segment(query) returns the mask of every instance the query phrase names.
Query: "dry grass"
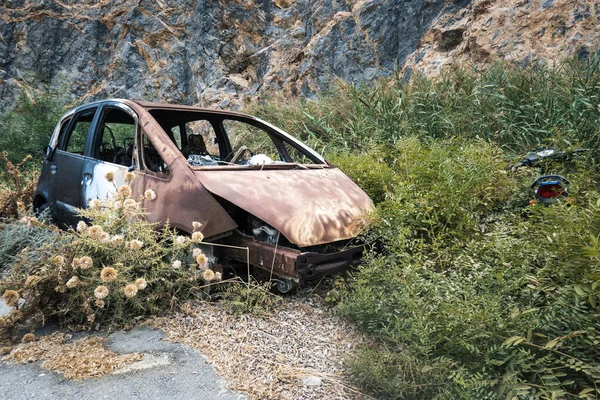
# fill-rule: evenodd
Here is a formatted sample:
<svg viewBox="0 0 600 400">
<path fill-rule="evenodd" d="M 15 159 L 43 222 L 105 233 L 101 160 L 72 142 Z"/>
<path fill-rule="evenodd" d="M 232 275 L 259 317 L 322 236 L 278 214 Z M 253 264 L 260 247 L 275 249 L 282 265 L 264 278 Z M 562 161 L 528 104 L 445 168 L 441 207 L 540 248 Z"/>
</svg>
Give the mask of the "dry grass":
<svg viewBox="0 0 600 400">
<path fill-rule="evenodd" d="M 343 358 L 365 339 L 340 319 L 326 312 L 319 298 L 310 298 L 303 301 L 297 300 L 286 301 L 277 306 L 271 315 L 264 317 L 249 315 L 234 315 L 229 312 L 226 303 L 191 302 L 183 306 L 183 311 L 171 317 L 155 319 L 153 325 L 164 330 L 170 340 L 184 343 L 199 350 L 213 365 L 219 375 L 228 380 L 232 389 L 243 392 L 252 398 L 269 399 L 357 399 L 368 398 L 349 383 Z M 318 377 L 323 381 L 321 386 L 304 386 L 302 379 L 309 376 Z"/>
<path fill-rule="evenodd" d="M 35 341 L 19 345 L 6 356 L 4 360 L 16 363 L 26 363 L 44 360 L 42 367 L 62 374 L 68 379 L 83 379 L 101 377 L 135 361 L 141 360 L 142 356 L 138 353 L 119 355 L 104 348 L 104 338 L 92 336 L 69 343 L 70 335 L 58 332 L 51 335 L 42 337 Z"/>
</svg>

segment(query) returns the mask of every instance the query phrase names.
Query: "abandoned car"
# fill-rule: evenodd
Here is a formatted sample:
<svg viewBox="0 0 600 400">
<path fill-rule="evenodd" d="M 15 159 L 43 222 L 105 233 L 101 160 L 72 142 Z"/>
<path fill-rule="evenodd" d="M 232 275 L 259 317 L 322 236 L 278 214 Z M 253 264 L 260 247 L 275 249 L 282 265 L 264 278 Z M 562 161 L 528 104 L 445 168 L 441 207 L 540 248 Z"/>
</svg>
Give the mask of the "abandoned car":
<svg viewBox="0 0 600 400">
<path fill-rule="evenodd" d="M 241 113 L 185 106 L 115 99 L 83 105 L 65 114 L 56 126 L 45 154 L 43 168 L 34 199 L 34 208 L 39 211 L 48 210 L 55 221 L 72 227 L 78 220 L 78 209 L 87 207 L 90 201 L 110 197 L 116 188 L 104 178 L 108 172 L 113 172 L 115 187 L 125 184 L 125 173 L 133 170 L 137 176 L 131 183 L 132 194 L 139 197 L 149 188 L 158 195 L 155 200 L 143 200 L 148 220 L 160 226 L 168 222 L 170 227 L 189 234 L 193 231 L 192 221 L 200 221 L 209 257 L 224 265 L 247 264 L 276 276 L 285 284 L 279 288 L 284 291 L 293 282 L 312 279 L 346 269 L 360 258 L 363 248 L 351 242 L 360 232 L 373 205 L 370 199 L 355 183 L 316 152 L 282 130 L 257 118 Z"/>
</svg>

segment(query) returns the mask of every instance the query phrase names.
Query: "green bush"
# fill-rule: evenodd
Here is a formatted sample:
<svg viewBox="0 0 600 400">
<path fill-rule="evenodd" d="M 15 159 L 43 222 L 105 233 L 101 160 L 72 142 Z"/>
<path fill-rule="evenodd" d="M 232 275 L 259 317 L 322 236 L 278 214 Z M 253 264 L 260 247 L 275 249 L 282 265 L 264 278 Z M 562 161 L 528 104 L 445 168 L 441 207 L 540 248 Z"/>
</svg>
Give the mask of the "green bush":
<svg viewBox="0 0 600 400">
<path fill-rule="evenodd" d="M 364 239 L 378 242 L 377 253 L 369 254 L 345 285 L 338 285 L 329 298 L 339 300 L 338 311 L 377 340 L 349 360 L 356 382 L 381 398 L 461 399 L 506 398 L 598 398 L 600 383 L 600 236 L 598 176 L 600 73 L 598 59 L 588 64 L 569 62 L 551 67 L 537 65 L 525 70 L 502 64 L 478 71 L 457 68 L 434 80 L 416 77 L 407 83 L 393 77 L 371 86 L 341 86 L 313 102 L 302 100 L 273 101 L 254 108 L 254 112 L 315 145 L 367 192 L 376 202 L 374 223 Z M 543 173 L 561 174 L 571 180 L 570 197 L 550 206 L 536 205 L 529 184 Z M 563 162 L 549 162 L 511 172 L 509 166 L 537 147 L 551 145 L 567 150 L 583 146 L 592 150 L 584 156 Z"/>
<path fill-rule="evenodd" d="M 2 116 L 0 123 L 0 148 L 8 154 L 11 161 L 16 164 L 29 155 L 39 159 L 43 150 L 48 144 L 53 131 L 61 116 L 66 110 L 67 100 L 65 95 L 60 92 L 53 92 L 32 96 L 27 91 L 22 91 L 18 100 L 12 110 Z"/>
</svg>

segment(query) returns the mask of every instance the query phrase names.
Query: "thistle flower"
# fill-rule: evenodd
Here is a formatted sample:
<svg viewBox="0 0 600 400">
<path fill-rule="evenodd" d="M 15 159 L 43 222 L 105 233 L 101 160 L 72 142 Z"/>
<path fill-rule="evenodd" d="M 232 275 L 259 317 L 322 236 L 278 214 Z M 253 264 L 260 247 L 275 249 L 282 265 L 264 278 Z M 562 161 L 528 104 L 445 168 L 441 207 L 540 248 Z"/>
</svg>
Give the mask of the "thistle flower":
<svg viewBox="0 0 600 400">
<path fill-rule="evenodd" d="M 24 287 L 33 287 L 37 285 L 41 279 L 39 276 L 33 275 L 31 275 L 27 277 L 24 284 Z"/>
<path fill-rule="evenodd" d="M 35 225 L 39 224 L 39 220 L 35 217 L 31 217 L 27 223 L 28 227 L 31 227 Z"/>
<path fill-rule="evenodd" d="M 122 204 L 122 205 L 124 209 L 129 210 L 137 209 L 138 205 L 138 204 L 134 199 L 128 198 Z"/>
<path fill-rule="evenodd" d="M 87 317 L 89 323 L 94 323 L 95 319 L 95 314 L 89 314 Z"/>
<path fill-rule="evenodd" d="M 147 281 L 143 278 L 137 278 L 134 283 L 137 287 L 138 290 L 144 290 L 147 286 Z"/>
<path fill-rule="evenodd" d="M 95 305 L 100 308 L 104 308 L 105 304 L 106 303 L 102 300 L 98 299 L 95 300 Z"/>
<path fill-rule="evenodd" d="M 126 182 L 130 182 L 137 176 L 132 172 L 128 172 L 125 174 L 125 178 Z"/>
<path fill-rule="evenodd" d="M 194 259 L 196 259 L 199 255 L 203 254 L 202 250 L 198 248 L 194 248 L 192 252 Z"/>
<path fill-rule="evenodd" d="M 132 192 L 130 187 L 126 185 L 123 185 L 119 187 L 117 191 L 119 196 L 123 199 L 126 199 L 131 197 Z"/>
<path fill-rule="evenodd" d="M 193 232 L 191 238 L 192 241 L 198 243 L 202 242 L 204 238 L 204 235 L 199 231 L 195 231 L 197 232 Z"/>
<path fill-rule="evenodd" d="M 93 267 L 93 261 L 91 257 L 89 256 L 84 256 L 79 259 L 79 268 L 83 270 L 88 269 Z"/>
<path fill-rule="evenodd" d="M 109 293 L 109 291 L 107 287 L 103 285 L 99 285 L 94 291 L 94 295 L 97 299 L 101 300 L 107 297 Z"/>
<path fill-rule="evenodd" d="M 220 281 L 222 280 L 222 273 L 220 272 L 215 272 L 214 276 L 215 274 L 214 280 L 219 282 Z"/>
<path fill-rule="evenodd" d="M 173 260 L 172 267 L 175 269 L 180 269 L 182 264 L 180 260 L 175 260 L 174 262 Z"/>
<path fill-rule="evenodd" d="M 194 230 L 197 230 L 199 229 L 204 225 L 202 224 L 201 223 L 197 221 L 193 221 L 192 224 Z"/>
<path fill-rule="evenodd" d="M 149 189 L 145 191 L 144 196 L 147 200 L 155 200 L 157 196 L 155 192 L 153 190 Z"/>
<path fill-rule="evenodd" d="M 113 243 L 120 243 L 124 242 L 124 236 L 120 235 L 115 235 L 111 237 L 110 241 Z"/>
<path fill-rule="evenodd" d="M 7 290 L 3 295 L 3 299 L 6 304 L 10 307 L 14 307 L 17 306 L 18 302 L 20 296 L 18 292 L 14 290 Z"/>
<path fill-rule="evenodd" d="M 184 245 L 187 241 L 187 237 L 183 236 L 177 236 L 175 240 L 175 243 L 178 245 Z"/>
<path fill-rule="evenodd" d="M 124 293 L 126 297 L 131 298 L 136 296 L 138 291 L 138 288 L 135 283 L 130 283 L 132 284 L 129 284 L 124 287 Z"/>
<path fill-rule="evenodd" d="M 208 282 L 213 281 L 215 278 L 215 272 L 210 269 L 206 269 L 202 274 L 203 279 Z"/>
<path fill-rule="evenodd" d="M 118 272 L 115 268 L 109 267 L 104 267 L 101 272 L 100 275 L 102 281 L 105 282 L 111 282 L 115 280 L 118 274 Z"/>
<path fill-rule="evenodd" d="M 31 342 L 35 340 L 35 335 L 31 333 L 28 333 L 23 336 L 21 341 L 22 343 L 26 343 Z"/>
<path fill-rule="evenodd" d="M 132 240 L 128 243 L 127 247 L 131 249 L 136 250 L 141 249 L 143 246 L 143 242 L 139 240 Z"/>
<path fill-rule="evenodd" d="M 205 254 L 201 253 L 195 259 L 201 269 L 205 269 L 207 265 L 208 259 Z"/>
<path fill-rule="evenodd" d="M 67 288 L 71 289 L 76 287 L 80 285 L 81 282 L 78 276 L 73 276 L 67 281 L 66 286 Z"/>
<path fill-rule="evenodd" d="M 81 233 L 82 232 L 88 227 L 86 223 L 83 221 L 79 221 L 76 227 L 76 230 Z"/>
<path fill-rule="evenodd" d="M 88 207 L 91 209 L 97 209 L 102 207 L 102 202 L 98 199 L 93 199 L 88 203 Z"/>
<path fill-rule="evenodd" d="M 9 313 L 9 317 L 11 320 L 16 322 L 17 321 L 21 320 L 23 316 L 23 313 L 19 310 L 15 310 L 17 309 L 13 310 Z"/>
<path fill-rule="evenodd" d="M 54 262 L 57 267 L 64 267 L 65 263 L 65 258 L 62 256 L 59 255 L 54 257 Z"/>
<path fill-rule="evenodd" d="M 113 182 L 114 178 L 114 172 L 112 171 L 105 173 L 105 179 L 109 182 Z"/>
<path fill-rule="evenodd" d="M 101 236 L 100 241 L 104 243 L 108 243 L 109 242 L 111 238 L 109 233 L 105 232 L 103 232 L 102 237 Z"/>
<path fill-rule="evenodd" d="M 93 225 L 87 229 L 88 235 L 93 239 L 101 240 L 104 232 L 102 226 L 98 225 Z"/>
<path fill-rule="evenodd" d="M 113 209 L 117 210 L 121 208 L 122 208 L 123 204 L 123 202 L 119 200 L 115 201 L 114 201 L 112 205 L 113 207 Z"/>
</svg>

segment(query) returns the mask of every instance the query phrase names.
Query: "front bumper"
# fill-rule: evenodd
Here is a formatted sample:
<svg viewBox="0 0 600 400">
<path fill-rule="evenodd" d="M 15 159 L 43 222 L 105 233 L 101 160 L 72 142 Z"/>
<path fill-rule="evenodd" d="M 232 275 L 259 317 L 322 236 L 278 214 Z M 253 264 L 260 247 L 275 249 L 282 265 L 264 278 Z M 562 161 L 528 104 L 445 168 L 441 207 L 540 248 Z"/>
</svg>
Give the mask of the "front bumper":
<svg viewBox="0 0 600 400">
<path fill-rule="evenodd" d="M 233 235 L 224 238 L 224 244 L 235 247 L 226 249 L 224 257 L 226 261 L 248 262 L 255 267 L 260 268 L 277 276 L 290 278 L 296 280 L 313 280 L 328 275 L 344 271 L 358 264 L 364 250 L 364 246 L 350 247 L 337 252 L 325 254 L 314 252 L 304 252 L 297 250 L 258 241 L 251 236 L 235 231 Z"/>
</svg>

